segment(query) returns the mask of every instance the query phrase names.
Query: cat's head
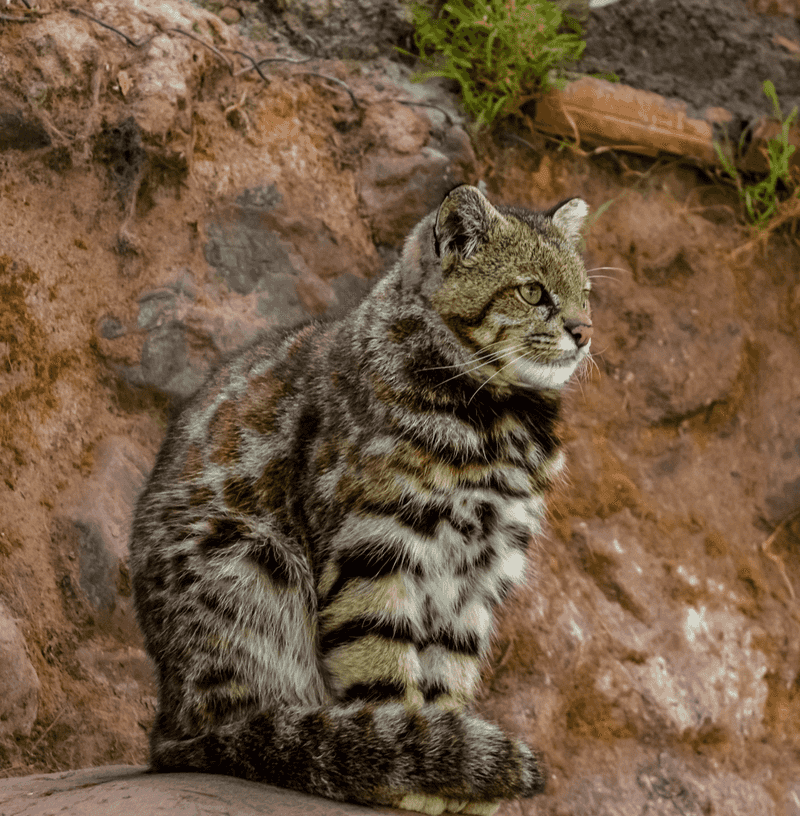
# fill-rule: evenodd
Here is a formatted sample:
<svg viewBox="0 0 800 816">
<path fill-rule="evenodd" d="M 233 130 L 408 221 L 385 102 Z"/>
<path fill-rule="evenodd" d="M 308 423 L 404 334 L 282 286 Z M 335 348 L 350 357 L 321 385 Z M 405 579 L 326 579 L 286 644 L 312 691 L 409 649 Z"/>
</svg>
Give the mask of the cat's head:
<svg viewBox="0 0 800 816">
<path fill-rule="evenodd" d="M 406 259 L 419 274 L 415 285 L 468 352 L 471 370 L 476 379 L 500 386 L 551 389 L 562 387 L 589 353 L 592 331 L 589 301 L 590 282 L 577 247 L 589 206 L 576 197 L 542 213 L 514 207 L 494 207 L 478 189 L 463 184 L 448 194 L 437 211 L 422 222 L 406 244 Z"/>
</svg>

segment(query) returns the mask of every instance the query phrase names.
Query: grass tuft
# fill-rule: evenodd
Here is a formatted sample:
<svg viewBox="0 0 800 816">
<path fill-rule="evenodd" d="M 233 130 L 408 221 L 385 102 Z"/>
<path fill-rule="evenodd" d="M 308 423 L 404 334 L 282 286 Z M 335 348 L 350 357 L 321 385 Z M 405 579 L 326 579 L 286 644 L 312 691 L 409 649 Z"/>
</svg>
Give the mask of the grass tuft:
<svg viewBox="0 0 800 816">
<path fill-rule="evenodd" d="M 415 81 L 424 81 L 433 77 L 444 77 L 458 82 L 467 112 L 474 117 L 479 127 L 488 127 L 499 118 L 515 114 L 525 102 L 536 98 L 551 87 L 560 85 L 564 68 L 579 59 L 585 47 L 582 28 L 578 20 L 561 10 L 557 4 L 548 0 L 447 0 L 436 18 L 426 5 L 415 3 L 412 8 L 416 44 L 421 60 L 429 69 L 414 77 Z"/>
</svg>

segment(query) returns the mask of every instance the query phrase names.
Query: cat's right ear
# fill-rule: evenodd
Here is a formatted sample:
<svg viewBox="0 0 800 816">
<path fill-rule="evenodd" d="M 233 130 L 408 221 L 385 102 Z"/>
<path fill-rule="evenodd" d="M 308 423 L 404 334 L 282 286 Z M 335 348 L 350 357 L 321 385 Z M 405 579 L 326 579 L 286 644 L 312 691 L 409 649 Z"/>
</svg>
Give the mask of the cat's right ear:
<svg viewBox="0 0 800 816">
<path fill-rule="evenodd" d="M 576 245 L 580 238 L 589 210 L 588 204 L 580 198 L 571 198 L 558 204 L 545 214 L 568 240 L 571 244 Z"/>
<path fill-rule="evenodd" d="M 467 185 L 460 185 L 452 190 L 445 198 L 438 210 L 434 227 L 434 247 L 437 256 L 443 261 L 449 256 L 456 256 L 461 259 L 465 259 L 472 255 L 487 235 L 493 225 L 505 220 L 477 188 Z"/>
</svg>

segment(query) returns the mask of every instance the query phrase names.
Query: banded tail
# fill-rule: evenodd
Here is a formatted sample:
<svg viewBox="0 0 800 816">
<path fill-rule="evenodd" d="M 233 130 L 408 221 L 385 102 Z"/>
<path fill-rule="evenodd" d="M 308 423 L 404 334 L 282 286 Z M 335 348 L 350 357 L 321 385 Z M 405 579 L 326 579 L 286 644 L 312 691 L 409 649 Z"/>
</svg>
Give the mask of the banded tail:
<svg viewBox="0 0 800 816">
<path fill-rule="evenodd" d="M 241 722 L 219 726 L 205 734 L 185 739 L 164 737 L 156 723 L 151 742 L 151 763 L 154 771 L 200 771 L 220 773 L 272 784 L 332 799 L 368 804 L 398 805 L 406 796 L 418 794 L 472 802 L 489 802 L 499 799 L 531 796 L 544 790 L 545 780 L 539 760 L 526 745 L 505 735 L 499 727 L 471 715 L 427 705 L 411 712 L 401 704 L 356 703 L 315 708 L 287 708 L 256 714 Z"/>
</svg>

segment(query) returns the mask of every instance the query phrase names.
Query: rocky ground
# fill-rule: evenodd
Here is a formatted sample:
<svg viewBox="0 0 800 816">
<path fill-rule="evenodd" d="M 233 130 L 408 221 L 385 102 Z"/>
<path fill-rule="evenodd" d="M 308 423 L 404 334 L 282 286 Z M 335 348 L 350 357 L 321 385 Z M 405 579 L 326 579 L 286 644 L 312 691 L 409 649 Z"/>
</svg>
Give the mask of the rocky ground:
<svg viewBox="0 0 800 816">
<path fill-rule="evenodd" d="M 798 59 L 800 28 L 800 4 L 795 0 L 622 0 L 598 9 L 588 17 L 587 46 L 579 68 L 587 72 L 607 72 L 616 74 L 622 82 L 686 102 L 690 116 L 703 118 L 704 109 L 722 106 L 733 115 L 733 132 L 743 129 L 750 120 L 772 113 L 772 106 L 763 93 L 762 82 L 771 79 L 786 113 L 800 103 L 800 63 Z M 776 12 L 768 15 L 758 14 L 759 10 Z"/>
<path fill-rule="evenodd" d="M 553 498 L 549 534 L 539 543 L 538 581 L 507 610 L 487 675 L 481 710 L 543 749 L 551 772 L 548 793 L 535 802 L 509 805 L 504 812 L 565 816 L 753 816 L 800 816 L 800 567 L 800 247 L 789 232 L 753 242 L 736 220 L 737 198 L 703 172 L 666 156 L 654 163 L 612 151 L 588 160 L 524 131 L 496 140 L 470 138 L 454 98 L 441 88 L 410 84 L 406 68 L 380 55 L 384 36 L 402 43 L 407 31 L 394 3 L 376 1 L 351 30 L 337 24 L 353 59 L 335 59 L 328 29 L 345 4 L 290 4 L 281 16 L 247 1 L 204 9 L 180 0 L 42 1 L 37 15 L 12 2 L 0 19 L 0 595 L 0 776 L 144 761 L 154 698 L 153 677 L 132 617 L 126 557 L 130 507 L 153 461 L 170 407 L 192 391 L 214 360 L 271 325 L 349 307 L 393 259 L 407 230 L 456 182 L 483 183 L 494 199 L 536 207 L 581 194 L 596 211 L 585 252 L 595 279 L 596 372 L 571 390 L 565 428 L 571 477 Z"/>
</svg>

